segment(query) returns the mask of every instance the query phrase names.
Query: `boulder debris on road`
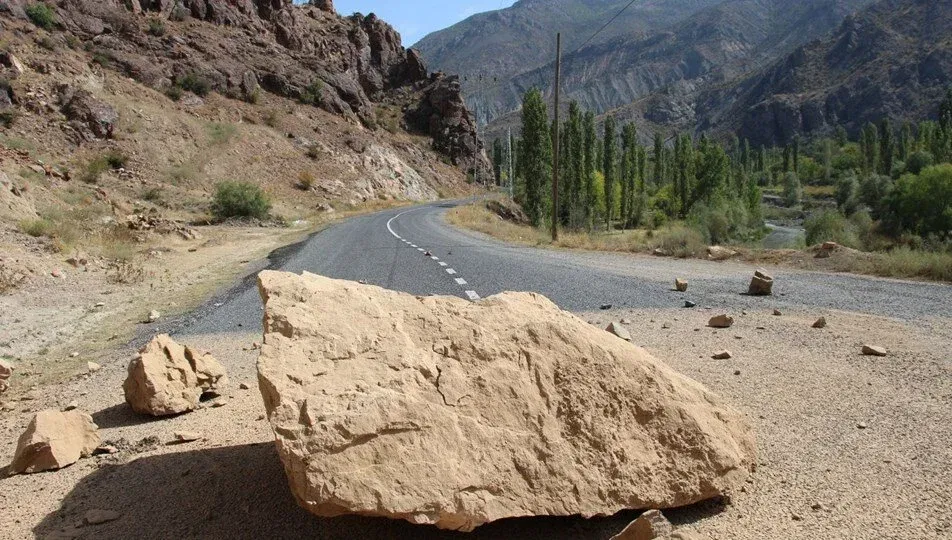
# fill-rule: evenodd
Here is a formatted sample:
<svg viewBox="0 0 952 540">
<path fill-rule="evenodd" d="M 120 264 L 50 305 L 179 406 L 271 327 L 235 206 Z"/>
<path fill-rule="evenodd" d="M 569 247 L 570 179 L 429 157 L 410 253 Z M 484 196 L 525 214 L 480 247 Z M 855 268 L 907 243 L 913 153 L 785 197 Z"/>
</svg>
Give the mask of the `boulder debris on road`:
<svg viewBox="0 0 952 540">
<path fill-rule="evenodd" d="M 753 277 L 748 290 L 748 295 L 759 296 L 767 296 L 772 295 L 772 288 L 775 280 L 764 270 L 761 269 L 756 271 Z"/>
<path fill-rule="evenodd" d="M 632 339 L 630 332 L 619 322 L 612 322 L 604 329 L 607 331 L 626 341 L 631 341 Z"/>
<path fill-rule="evenodd" d="M 708 326 L 714 328 L 730 328 L 734 323 L 734 318 L 726 314 L 721 314 L 711 318 L 709 321 Z"/>
<path fill-rule="evenodd" d="M 463 532 L 503 518 L 537 515 L 612 515 L 624 509 L 672 508 L 722 496 L 748 479 L 755 462 L 755 441 L 743 416 L 702 385 L 672 370 L 642 349 L 617 338 L 560 309 L 540 294 L 505 293 L 474 303 L 455 297 L 421 297 L 319 276 L 266 271 L 259 274 L 259 288 L 265 304 L 264 340 L 257 366 L 261 394 L 295 500 L 314 514 L 327 517 L 348 514 L 389 517 Z"/>
<path fill-rule="evenodd" d="M 869 356 L 885 357 L 888 355 L 888 351 L 884 348 L 880 346 L 872 345 L 863 345 L 862 350 L 862 354 Z"/>
<path fill-rule="evenodd" d="M 663 514 L 657 510 L 648 510 L 631 523 L 617 535 L 612 536 L 610 540 L 644 540 L 667 539 L 673 532 L 673 526 Z"/>
<path fill-rule="evenodd" d="M 827 322 L 825 318 L 826 317 L 820 317 L 812 326 L 813 328 L 818 329 L 822 329 L 826 327 L 827 326 Z"/>
<path fill-rule="evenodd" d="M 686 292 L 688 288 L 688 281 L 680 279 L 676 279 L 675 282 L 675 289 L 679 292 Z"/>
<path fill-rule="evenodd" d="M 0 395 L 10 387 L 8 382 L 14 371 L 14 365 L 6 360 L 1 358 L 0 359 Z"/>
<path fill-rule="evenodd" d="M 140 350 L 140 354 L 128 365 L 128 374 L 123 386 L 126 400 L 137 413 L 158 416 L 179 414 L 196 409 L 202 394 L 219 389 L 228 383 L 224 367 L 208 353 L 199 353 L 174 341 L 167 335 L 157 336 Z"/>
<path fill-rule="evenodd" d="M 65 412 L 54 410 L 46 410 L 38 412 L 19 439 L 14 459 L 9 468 L 10 474 L 33 473 L 59 469 L 75 463 L 81 458 L 90 456 L 101 443 L 97 426 L 89 414 L 76 410 Z"/>
</svg>

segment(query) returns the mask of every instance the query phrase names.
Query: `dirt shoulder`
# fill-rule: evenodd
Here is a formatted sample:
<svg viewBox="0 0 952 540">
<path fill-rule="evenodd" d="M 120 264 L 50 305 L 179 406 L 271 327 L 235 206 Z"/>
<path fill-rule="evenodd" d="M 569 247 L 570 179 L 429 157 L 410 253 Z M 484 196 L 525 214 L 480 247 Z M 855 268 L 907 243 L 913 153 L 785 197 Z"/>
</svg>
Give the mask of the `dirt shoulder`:
<svg viewBox="0 0 952 540">
<path fill-rule="evenodd" d="M 447 221 L 455 226 L 476 231 L 506 242 L 539 248 L 638 253 L 667 257 L 712 260 L 733 260 L 755 264 L 778 265 L 805 270 L 948 282 L 952 281 L 952 254 L 900 249 L 889 252 L 863 252 L 837 245 L 829 250 L 816 245 L 802 250 L 753 248 L 749 246 L 707 246 L 686 227 L 676 225 L 652 231 L 642 229 L 621 231 L 583 233 L 562 231 L 558 240 L 553 242 L 548 232 L 529 226 L 517 205 L 498 197 L 474 205 L 460 206 L 446 213 Z"/>
</svg>

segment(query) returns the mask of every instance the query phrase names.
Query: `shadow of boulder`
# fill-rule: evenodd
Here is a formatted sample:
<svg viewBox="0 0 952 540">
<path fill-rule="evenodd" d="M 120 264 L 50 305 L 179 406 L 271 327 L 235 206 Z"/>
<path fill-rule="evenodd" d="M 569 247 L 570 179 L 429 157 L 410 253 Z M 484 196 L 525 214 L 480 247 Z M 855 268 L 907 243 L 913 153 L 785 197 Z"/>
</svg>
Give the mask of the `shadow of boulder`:
<svg viewBox="0 0 952 540">
<path fill-rule="evenodd" d="M 612 517 L 587 520 L 577 517 L 508 519 L 484 526 L 469 534 L 445 531 L 388 519 L 351 516 L 330 519 L 313 516 L 295 503 L 284 472 L 272 442 L 249 445 L 203 449 L 141 458 L 122 465 L 106 465 L 83 479 L 64 499 L 59 509 L 45 517 L 33 530 L 37 538 L 154 539 L 225 538 L 229 540 L 268 538 L 303 538 L 337 540 L 410 539 L 417 540 L 560 539 L 597 540 L 610 538 L 637 516 L 639 512 L 624 512 Z M 93 509 L 114 511 L 120 514 L 119 519 L 99 525 L 79 527 L 86 512 Z M 676 522 L 694 521 L 708 510 L 678 510 L 671 518 Z"/>
</svg>

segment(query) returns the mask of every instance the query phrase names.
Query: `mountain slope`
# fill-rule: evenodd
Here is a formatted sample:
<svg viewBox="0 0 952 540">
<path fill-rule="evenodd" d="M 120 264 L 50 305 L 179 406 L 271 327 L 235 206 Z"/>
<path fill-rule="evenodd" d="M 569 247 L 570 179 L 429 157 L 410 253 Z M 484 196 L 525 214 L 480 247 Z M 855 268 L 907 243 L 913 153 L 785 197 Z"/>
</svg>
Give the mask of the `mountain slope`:
<svg viewBox="0 0 952 540">
<path fill-rule="evenodd" d="M 480 120 L 490 120 L 514 108 L 511 92 L 498 92 L 496 82 L 505 84 L 511 77 L 550 64 L 555 55 L 555 33 L 563 32 L 563 50 L 568 51 L 577 47 L 627 4 L 628 0 L 521 0 L 510 8 L 475 15 L 447 29 L 428 35 L 415 45 L 433 69 L 462 75 L 467 78 L 462 88 L 472 103 L 480 103 Z M 722 0 L 645 0 L 636 3 L 593 41 L 596 46 L 618 37 L 641 36 L 678 22 L 701 10 L 719 4 Z"/>
<path fill-rule="evenodd" d="M 787 143 L 795 134 L 821 132 L 841 124 L 854 134 L 867 122 L 875 122 L 887 116 L 895 120 L 915 120 L 936 115 L 938 104 L 952 79 L 952 2 L 929 0 L 884 0 L 845 20 L 833 35 L 798 49 L 773 65 L 735 85 L 708 92 L 699 102 L 700 129 L 736 130 L 755 144 Z"/>
</svg>

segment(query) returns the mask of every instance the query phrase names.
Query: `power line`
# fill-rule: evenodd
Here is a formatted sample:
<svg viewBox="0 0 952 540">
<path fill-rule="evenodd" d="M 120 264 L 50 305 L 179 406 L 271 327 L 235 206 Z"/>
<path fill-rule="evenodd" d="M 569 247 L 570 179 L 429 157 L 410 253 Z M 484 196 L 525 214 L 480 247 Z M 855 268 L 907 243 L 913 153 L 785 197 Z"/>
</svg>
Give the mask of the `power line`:
<svg viewBox="0 0 952 540">
<path fill-rule="evenodd" d="M 569 55 L 570 56 L 576 52 L 580 50 L 589 43 L 599 34 L 603 31 L 609 26 L 629 8 L 634 4 L 636 0 L 632 0 L 590 37 L 578 47 L 573 50 Z"/>
</svg>

